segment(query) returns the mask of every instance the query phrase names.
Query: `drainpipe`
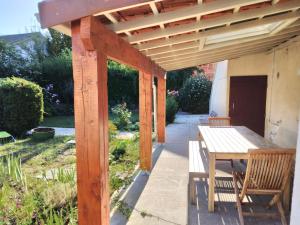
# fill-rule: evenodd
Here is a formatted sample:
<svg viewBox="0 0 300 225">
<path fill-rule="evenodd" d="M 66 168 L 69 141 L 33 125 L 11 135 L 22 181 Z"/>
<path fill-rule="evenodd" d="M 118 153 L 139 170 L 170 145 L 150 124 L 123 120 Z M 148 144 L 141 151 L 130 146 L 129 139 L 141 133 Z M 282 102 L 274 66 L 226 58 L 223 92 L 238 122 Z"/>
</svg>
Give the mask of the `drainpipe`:
<svg viewBox="0 0 300 225">
<path fill-rule="evenodd" d="M 154 76 L 152 80 L 153 92 L 153 109 L 154 113 L 153 111 L 154 115 L 154 129 L 155 139 L 157 143 L 157 92 L 156 88 L 157 90 L 154 80 Z"/>
</svg>

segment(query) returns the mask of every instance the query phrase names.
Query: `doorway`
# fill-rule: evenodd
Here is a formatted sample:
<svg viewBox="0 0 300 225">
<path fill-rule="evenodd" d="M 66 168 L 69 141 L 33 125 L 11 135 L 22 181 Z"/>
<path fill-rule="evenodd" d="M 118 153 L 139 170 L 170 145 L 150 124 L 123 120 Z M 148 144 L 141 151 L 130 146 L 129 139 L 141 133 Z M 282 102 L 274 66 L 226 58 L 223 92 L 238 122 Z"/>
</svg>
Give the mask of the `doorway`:
<svg viewBox="0 0 300 225">
<path fill-rule="evenodd" d="M 236 125 L 245 126 L 262 136 L 264 136 L 265 124 L 266 105 L 267 83 L 267 76 L 236 76 L 234 77 L 230 77 L 230 86 L 229 109 L 229 115 L 231 118 L 232 125 Z"/>
</svg>

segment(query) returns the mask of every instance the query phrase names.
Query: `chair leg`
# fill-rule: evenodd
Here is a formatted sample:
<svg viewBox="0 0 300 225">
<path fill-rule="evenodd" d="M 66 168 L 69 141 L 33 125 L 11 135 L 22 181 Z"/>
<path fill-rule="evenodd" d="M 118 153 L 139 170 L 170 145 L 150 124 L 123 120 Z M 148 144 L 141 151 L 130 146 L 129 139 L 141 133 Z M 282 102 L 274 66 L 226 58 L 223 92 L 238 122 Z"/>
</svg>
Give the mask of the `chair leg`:
<svg viewBox="0 0 300 225">
<path fill-rule="evenodd" d="M 280 195 L 278 194 L 276 194 L 269 203 L 267 208 L 269 209 L 270 208 L 280 200 Z"/>
<path fill-rule="evenodd" d="M 244 225 L 244 220 L 242 210 L 241 201 L 239 196 L 239 192 L 237 182 L 237 178 L 235 173 L 233 173 L 233 179 L 234 187 L 236 198 L 237 207 L 240 223 L 240 225 Z"/>
<path fill-rule="evenodd" d="M 283 225 L 287 225 L 286 217 L 285 216 L 285 212 L 282 205 L 281 200 L 278 200 L 277 203 L 278 210 L 280 214 L 281 218 L 281 221 Z"/>
<path fill-rule="evenodd" d="M 233 160 L 229 160 L 231 161 L 231 167 L 234 168 L 234 165 Z"/>
</svg>

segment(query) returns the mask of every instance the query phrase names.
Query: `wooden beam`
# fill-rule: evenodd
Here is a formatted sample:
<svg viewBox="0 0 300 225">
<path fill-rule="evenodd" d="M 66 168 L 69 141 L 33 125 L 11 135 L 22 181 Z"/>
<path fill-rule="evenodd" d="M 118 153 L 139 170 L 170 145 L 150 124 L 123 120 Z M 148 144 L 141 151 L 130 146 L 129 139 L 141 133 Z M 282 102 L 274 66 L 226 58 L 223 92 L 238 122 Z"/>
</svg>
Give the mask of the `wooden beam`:
<svg viewBox="0 0 300 225">
<path fill-rule="evenodd" d="M 171 71 L 185 68 L 197 66 L 205 64 L 218 62 L 220 61 L 227 60 L 240 57 L 246 55 L 267 52 L 268 49 L 272 48 L 272 45 L 271 47 L 267 47 L 255 49 L 243 52 L 241 52 L 234 54 L 226 55 L 215 57 L 202 59 L 197 61 L 190 61 L 189 63 L 185 63 L 173 65 L 170 67 L 166 67 L 164 68 L 168 71 Z"/>
<path fill-rule="evenodd" d="M 81 34 L 83 40 L 88 40 L 86 43 L 88 49 L 93 48 L 101 50 L 105 54 L 110 58 L 121 63 L 126 64 L 138 70 L 142 70 L 149 74 L 153 74 L 157 76 L 162 76 L 166 73 L 162 68 L 149 58 L 144 55 L 112 31 L 107 29 L 103 24 L 94 17 L 90 16 L 81 19 L 82 26 L 81 27 Z"/>
<path fill-rule="evenodd" d="M 156 30 L 152 32 L 147 32 L 130 36 L 132 37 L 127 37 L 128 42 L 133 43 L 141 42 L 146 41 L 157 39 L 167 36 L 171 36 L 205 29 L 219 26 L 224 25 L 228 23 L 232 23 L 257 18 L 262 15 L 270 15 L 288 11 L 300 8 L 300 1 L 298 0 L 285 1 L 285 2 L 268 7 L 266 7 L 239 12 L 234 14 L 224 15 L 225 16 L 210 19 L 202 20 L 198 22 L 180 25 L 173 27 L 169 27 L 163 30 Z M 228 3 L 225 0 L 224 3 Z"/>
<path fill-rule="evenodd" d="M 83 17 L 89 16 L 95 14 L 100 14 L 107 13 L 119 10 L 124 10 L 132 7 L 136 7 L 148 4 L 154 0 L 125 0 L 119 1 L 97 0 L 92 0 L 88 1 L 84 0 L 76 0 L 76 2 L 73 0 L 44 0 L 38 4 L 39 11 L 41 24 L 42 28 L 46 28 L 79 19 Z"/>
<path fill-rule="evenodd" d="M 269 40 L 271 38 L 265 38 L 264 41 L 256 42 L 247 42 L 239 45 L 223 47 L 223 48 L 213 50 L 209 50 L 201 52 L 188 54 L 172 58 L 168 58 L 159 60 L 158 63 L 163 66 L 164 66 L 164 64 L 176 61 L 180 61 L 181 62 L 188 59 L 195 58 L 206 57 L 210 57 L 221 53 L 229 53 L 235 51 L 239 51 L 241 52 L 248 48 L 257 47 L 262 47 L 278 43 L 281 43 L 286 41 L 298 34 L 299 36 L 300 32 L 297 33 L 295 33 L 288 35 L 290 36 L 285 36 L 281 37 L 273 38 Z"/>
<path fill-rule="evenodd" d="M 269 47 L 277 45 L 281 43 L 282 43 L 283 40 L 278 40 L 278 41 L 265 44 L 261 44 L 245 46 L 241 46 L 241 48 L 231 49 L 233 50 L 230 49 L 218 52 L 205 54 L 197 56 L 184 58 L 179 58 L 175 60 L 163 63 L 161 65 L 164 67 L 170 66 L 176 64 L 180 64 L 189 63 L 193 61 L 200 61 L 201 59 L 214 58 L 220 56 L 229 56 L 238 53 L 243 53 L 249 51 L 249 50 L 258 49 L 271 48 Z"/>
<path fill-rule="evenodd" d="M 118 22 L 116 18 L 110 13 L 104 13 L 105 17 L 111 21 L 112 23 L 117 24 Z M 128 32 L 124 32 L 129 36 L 131 36 L 131 34 L 128 30 Z"/>
<path fill-rule="evenodd" d="M 165 136 L 166 116 L 166 77 L 159 77 L 157 80 L 158 87 L 157 90 L 158 91 L 157 98 L 157 138 L 159 143 L 164 143 L 165 141 Z"/>
<path fill-rule="evenodd" d="M 86 49 L 80 36 L 80 22 L 75 20 L 72 24 L 72 48 L 73 66 L 74 88 L 74 99 L 75 117 L 76 139 L 77 188 L 78 204 L 78 219 L 80 225 L 93 224 L 105 225 L 109 224 L 109 205 L 108 170 L 109 166 L 108 157 L 108 107 L 107 84 L 107 58 L 101 51 Z"/>
<path fill-rule="evenodd" d="M 271 32 L 271 33 L 269 34 L 274 35 L 283 30 L 287 27 L 290 26 L 290 25 L 298 20 L 298 18 L 292 18 L 294 19 L 290 19 L 283 22 L 277 27 L 272 31 Z"/>
<path fill-rule="evenodd" d="M 148 74 L 140 70 L 139 75 L 139 102 L 140 136 L 140 167 L 142 170 L 151 171 L 152 167 L 152 78 L 151 74 Z"/>
<path fill-rule="evenodd" d="M 136 47 L 140 50 L 153 49 L 161 47 L 169 46 L 170 45 L 174 45 L 187 42 L 200 40 L 201 38 L 208 37 L 215 35 L 224 34 L 238 31 L 251 28 L 262 26 L 282 21 L 286 21 L 292 19 L 296 19 L 300 17 L 300 13 L 298 12 L 294 12 L 290 13 L 287 13 L 279 15 L 272 16 L 258 20 L 240 23 L 238 24 L 232 25 L 229 27 L 222 27 L 200 32 L 201 33 L 184 34 L 179 36 L 175 36 L 170 39 L 166 40 L 156 40 L 150 41 L 146 43 L 140 44 L 140 45 Z"/>
<path fill-rule="evenodd" d="M 154 61 L 158 62 L 157 60 L 189 54 L 196 53 L 203 51 L 218 49 L 220 49 L 223 47 L 232 46 L 237 45 L 238 46 L 243 43 L 252 42 L 258 42 L 262 41 L 262 42 L 266 39 L 271 40 L 283 37 L 289 37 L 294 34 L 295 35 L 299 34 L 300 29 L 299 25 L 298 26 L 282 31 L 276 35 L 272 35 L 268 34 L 238 39 L 237 40 L 227 41 L 219 43 L 207 45 L 201 50 L 199 50 L 198 45 L 194 43 L 192 43 L 184 45 L 180 45 L 173 48 L 172 51 L 168 51 L 168 49 L 165 50 L 165 52 L 151 56 Z"/>
<path fill-rule="evenodd" d="M 232 9 L 238 6 L 241 6 L 258 3 L 265 1 L 266 0 L 229 0 L 225 1 L 221 0 L 217 0 L 210 3 L 196 5 L 182 8 L 175 11 L 168 12 L 162 13 L 156 15 L 144 17 L 137 20 L 126 21 L 121 23 L 109 25 L 110 29 L 118 33 L 122 33 L 126 31 L 129 31 L 146 28 L 147 27 L 151 27 L 162 24 L 169 23 L 177 21 L 191 18 L 204 15 Z"/>
</svg>

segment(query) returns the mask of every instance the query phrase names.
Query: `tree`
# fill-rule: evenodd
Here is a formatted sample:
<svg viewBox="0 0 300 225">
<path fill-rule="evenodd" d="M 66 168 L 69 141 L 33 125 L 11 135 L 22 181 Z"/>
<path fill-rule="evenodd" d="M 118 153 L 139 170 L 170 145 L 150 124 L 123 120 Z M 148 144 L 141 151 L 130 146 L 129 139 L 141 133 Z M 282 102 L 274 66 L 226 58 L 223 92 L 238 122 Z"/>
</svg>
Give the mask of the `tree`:
<svg viewBox="0 0 300 225">
<path fill-rule="evenodd" d="M 47 50 L 49 55 L 52 56 L 57 56 L 61 53 L 67 49 L 71 49 L 71 38 L 68 36 L 59 32 L 55 31 L 55 30 L 50 28 L 49 31 L 50 35 L 47 39 Z"/>
<path fill-rule="evenodd" d="M 8 77 L 13 76 L 20 76 L 23 72 L 24 68 L 25 60 L 22 56 L 20 51 L 15 48 L 15 47 L 8 44 L 2 41 L 0 41 L 0 78 Z"/>
<path fill-rule="evenodd" d="M 192 68 L 188 68 L 174 71 L 168 72 L 167 77 L 167 89 L 170 90 L 176 90 L 178 91 L 183 85 L 186 80 L 192 76 L 193 76 L 194 73 L 199 74 L 204 74 L 203 70 L 198 68 L 199 67 L 190 67 Z"/>
</svg>

